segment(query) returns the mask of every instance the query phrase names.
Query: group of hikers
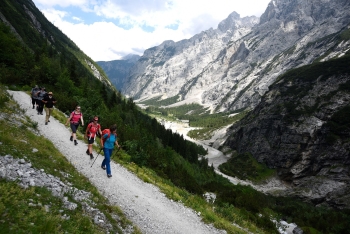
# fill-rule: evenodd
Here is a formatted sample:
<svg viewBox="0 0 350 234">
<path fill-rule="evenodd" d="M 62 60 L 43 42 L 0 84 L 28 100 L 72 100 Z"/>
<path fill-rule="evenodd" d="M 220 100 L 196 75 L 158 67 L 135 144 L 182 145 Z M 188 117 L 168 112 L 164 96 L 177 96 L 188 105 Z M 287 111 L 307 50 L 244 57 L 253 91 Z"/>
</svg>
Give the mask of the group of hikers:
<svg viewBox="0 0 350 234">
<path fill-rule="evenodd" d="M 108 178 L 112 177 L 110 163 L 111 158 L 113 151 L 115 145 L 120 149 L 117 139 L 117 129 L 116 125 L 112 125 L 109 129 L 104 129 L 102 132 L 101 126 L 98 122 L 98 116 L 94 116 L 88 125 L 85 132 L 84 137 L 88 143 L 88 147 L 85 153 L 90 156 L 90 160 L 94 158 L 92 151 L 92 146 L 95 141 L 97 135 L 101 136 L 100 137 L 101 151 L 103 150 L 105 159 L 102 161 L 101 168 L 106 170 Z M 37 115 L 43 115 L 43 110 L 45 106 L 46 115 L 45 120 L 45 126 L 50 122 L 50 118 L 53 108 L 57 101 L 53 96 L 53 92 L 46 92 L 45 86 L 40 88 L 37 84 L 31 91 L 32 104 L 32 108 L 37 110 Z M 74 145 L 78 145 L 76 134 L 76 132 L 79 126 L 84 126 L 84 121 L 82 112 L 80 106 L 76 106 L 75 110 L 71 112 L 67 120 L 66 125 L 70 124 L 71 132 L 70 141 L 74 141 Z"/>
<path fill-rule="evenodd" d="M 31 101 L 33 110 L 35 107 L 38 115 L 43 115 L 43 110 L 45 105 L 46 118 L 45 116 L 45 125 L 47 125 L 50 121 L 49 119 L 51 115 L 53 108 L 53 107 L 56 102 L 52 92 L 46 92 L 46 91 L 45 87 L 39 87 L 37 84 L 31 91 L 31 95 L 32 101 Z"/>
</svg>

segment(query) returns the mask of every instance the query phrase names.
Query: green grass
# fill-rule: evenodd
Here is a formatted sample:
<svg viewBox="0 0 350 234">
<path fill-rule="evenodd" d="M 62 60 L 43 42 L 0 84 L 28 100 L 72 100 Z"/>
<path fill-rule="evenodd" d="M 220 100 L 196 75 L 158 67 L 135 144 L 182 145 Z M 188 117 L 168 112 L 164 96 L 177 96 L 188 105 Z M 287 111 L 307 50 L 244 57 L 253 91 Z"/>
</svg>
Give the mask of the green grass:
<svg viewBox="0 0 350 234">
<path fill-rule="evenodd" d="M 275 175 L 275 170 L 267 168 L 267 166 L 257 162 L 257 160 L 247 153 L 245 154 L 234 154 L 227 162 L 220 165 L 219 170 L 223 173 L 233 177 L 236 177 L 243 180 L 249 180 L 255 183 L 261 182 Z"/>
<path fill-rule="evenodd" d="M 9 99 L 9 95 L 4 91 L 4 87 L 0 85 L 0 99 L 7 99 L 0 108 L 0 112 L 2 117 L 0 121 L 0 156 L 10 155 L 15 158 L 20 158 L 31 162 L 33 168 L 38 169 L 42 169 L 47 173 L 59 178 L 63 183 L 72 185 L 72 187 L 91 193 L 90 199 L 86 202 L 92 207 L 98 209 L 106 215 L 108 222 L 112 224 L 111 232 L 116 233 L 122 233 L 122 229 L 133 224 L 129 221 L 118 207 L 110 205 L 107 199 L 101 195 L 97 189 L 90 183 L 88 179 L 77 171 L 74 167 L 55 147 L 52 142 L 38 135 L 37 128 L 37 123 L 22 114 L 25 112 L 13 101 Z M 54 196 L 48 189 L 39 187 L 30 187 L 26 189 L 21 188 L 17 183 L 1 179 L 0 184 L 0 233 L 107 233 L 104 229 L 95 224 L 92 217 L 87 214 L 84 210 L 81 202 L 73 201 L 78 204 L 77 209 L 72 211 L 65 208 L 62 203 L 61 199 Z M 134 233 L 140 233 L 139 229 L 134 226 Z M 62 219 L 61 216 L 65 214 L 70 219 Z M 112 218 L 112 215 L 119 217 L 118 220 Z M 70 198 L 70 193 L 64 195 Z M 49 208 L 49 212 L 46 210 L 45 205 Z"/>
<path fill-rule="evenodd" d="M 53 197 L 50 191 L 45 188 L 35 187 L 31 187 L 27 189 L 23 189 L 18 186 L 16 182 L 8 182 L 4 180 L 0 180 L 0 189 L 1 193 L 0 200 L 0 212 L 1 216 L 0 223 L 0 229 L 2 233 L 84 233 L 105 233 L 94 225 L 90 218 L 87 216 L 81 215 L 85 212 L 80 207 L 73 211 L 63 209 L 62 200 L 57 197 Z M 60 218 L 64 215 L 69 216 L 68 220 Z M 49 207 L 47 211 L 45 207 Z M 61 210 L 65 210 L 61 214 Z"/>
<path fill-rule="evenodd" d="M 176 187 L 168 180 L 160 177 L 153 171 L 145 167 L 139 168 L 136 164 L 127 162 L 128 156 L 124 155 L 119 155 L 115 160 L 134 173 L 145 182 L 153 184 L 159 188 L 168 198 L 181 203 L 193 209 L 198 213 L 199 213 L 205 223 L 212 223 L 217 228 L 225 230 L 229 233 L 246 233 L 246 232 L 234 225 L 232 222 L 249 231 L 255 233 L 268 233 L 259 228 L 247 218 L 244 210 L 230 206 L 231 207 L 220 207 L 205 201 L 203 197 L 198 196 Z M 231 214 L 228 216 L 222 215 L 224 214 Z"/>
<path fill-rule="evenodd" d="M 225 199 L 230 203 L 207 203 L 204 198 L 177 187 L 169 179 L 161 177 L 151 169 L 139 166 L 131 162 L 131 156 L 121 150 L 113 155 L 113 160 L 121 164 L 144 181 L 156 185 L 170 199 L 180 202 L 196 211 L 205 223 L 212 224 L 217 228 L 225 230 L 229 233 L 275 233 L 270 219 L 280 217 L 279 213 L 287 216 L 289 222 L 295 222 L 306 228 L 312 226 L 307 221 L 314 217 L 318 217 L 319 211 L 309 206 L 301 206 L 293 200 L 280 201 L 276 198 L 268 197 L 246 186 L 237 186 L 227 185 L 227 190 L 223 189 L 217 192 L 218 198 Z M 113 225 L 113 233 L 121 233 L 121 228 L 131 224 L 118 208 L 110 204 L 84 176 L 79 173 L 55 147 L 50 141 L 39 136 L 27 117 L 23 116 L 24 111 L 20 109 L 13 101 L 9 100 L 0 109 L 2 119 L 0 123 L 0 155 L 9 154 L 18 158 L 24 158 L 31 161 L 34 168 L 44 169 L 46 173 L 56 176 L 65 183 L 70 183 L 77 188 L 91 193 L 91 202 L 96 203 L 95 207 L 102 211 Z M 53 196 L 47 189 L 34 187 L 27 189 L 20 188 L 15 182 L 0 180 L 0 229 L 10 233 L 106 233 L 100 227 L 96 226 L 83 210 L 80 203 L 75 211 L 69 211 L 62 206 L 62 201 Z M 343 225 L 347 215 L 325 210 L 319 217 L 332 217 L 335 223 Z M 261 179 L 270 174 L 260 165 L 252 161 L 249 165 L 259 171 Z M 66 118 L 59 110 L 55 110 L 61 122 L 65 124 Z M 118 215 L 118 220 L 112 219 L 112 214 Z M 70 218 L 66 220 L 60 217 L 64 214 Z M 39 152 L 33 153 L 32 148 L 37 148 Z M 303 207 L 302 211 L 298 213 L 290 212 L 301 209 Z M 63 176 L 61 172 L 71 175 L 67 177 Z M 136 227 L 134 233 L 141 233 Z M 44 207 L 49 205 L 49 213 Z M 302 216 L 308 213 L 308 217 Z M 70 198 L 69 194 L 65 195 Z"/>
<path fill-rule="evenodd" d="M 119 208 L 109 204 L 106 198 L 102 196 L 89 180 L 77 171 L 70 163 L 55 147 L 52 142 L 39 136 L 36 128 L 37 124 L 24 115 L 24 110 L 20 109 L 16 103 L 10 99 L 4 91 L 4 87 L 0 86 L 0 97 L 7 99 L 0 109 L 3 117 L 0 121 L 0 140 L 2 144 L 0 148 L 0 156 L 11 155 L 16 158 L 22 158 L 31 162 L 34 168 L 43 169 L 47 173 L 57 177 L 64 183 L 71 183 L 73 187 L 91 193 L 91 202 L 96 203 L 96 207 L 104 213 L 113 227 L 113 233 L 121 233 L 121 228 L 132 224 L 123 214 Z M 80 203 L 75 211 L 70 211 L 64 208 L 61 200 L 53 196 L 47 188 L 31 187 L 25 190 L 15 183 L 0 179 L 0 230 L 5 230 L 9 233 L 106 233 L 99 226 L 95 225 L 92 219 L 86 215 Z M 144 181 L 158 186 L 170 200 L 178 201 L 200 213 L 204 222 L 211 223 L 216 227 L 225 230 L 229 233 L 246 233 L 234 225 L 221 214 L 222 209 L 216 210 L 213 204 L 206 202 L 204 198 L 177 187 L 167 179 L 162 178 L 153 171 L 147 168 L 140 167 L 130 162 L 131 156 L 121 150 L 116 152 L 112 159 L 126 167 Z M 244 212 L 237 208 L 232 216 L 237 217 L 233 220 L 242 227 L 255 233 L 265 233 L 252 222 L 244 217 Z M 66 123 L 66 116 L 56 108 L 52 115 L 62 123 Z M 60 218 L 64 213 L 71 218 L 67 220 Z M 112 214 L 119 216 L 118 220 L 112 219 Z M 138 228 L 134 226 L 134 233 L 140 233 Z M 45 205 L 49 205 L 49 213 L 45 209 Z M 34 153 L 33 148 L 39 150 Z M 69 173 L 69 177 L 62 176 Z M 36 206 L 30 206 L 29 202 Z M 81 132 L 77 135 L 82 137 Z"/>
<path fill-rule="evenodd" d="M 243 110 L 235 115 L 230 115 L 234 113 L 224 113 L 210 114 L 208 110 L 202 106 L 198 104 L 186 104 L 181 106 L 168 108 L 161 108 L 154 106 L 149 106 L 145 111 L 145 113 L 152 117 L 160 119 L 165 119 L 169 121 L 177 121 L 180 119 L 185 120 L 189 120 L 189 126 L 192 127 L 199 128 L 194 130 L 189 131 L 188 136 L 194 139 L 199 140 L 206 140 L 211 138 L 215 131 L 229 125 L 231 125 L 241 119 L 246 115 L 248 111 Z M 154 103 L 150 101 L 148 104 Z M 153 100 L 157 100 L 159 97 Z"/>
</svg>

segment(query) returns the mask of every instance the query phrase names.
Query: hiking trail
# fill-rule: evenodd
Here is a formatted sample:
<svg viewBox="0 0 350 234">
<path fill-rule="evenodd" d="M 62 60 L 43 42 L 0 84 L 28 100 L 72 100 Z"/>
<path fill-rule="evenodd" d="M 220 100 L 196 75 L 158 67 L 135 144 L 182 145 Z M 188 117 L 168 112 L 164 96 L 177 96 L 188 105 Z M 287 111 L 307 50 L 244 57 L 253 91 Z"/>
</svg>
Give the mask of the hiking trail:
<svg viewBox="0 0 350 234">
<path fill-rule="evenodd" d="M 196 212 L 180 203 L 169 199 L 156 186 L 144 182 L 119 164 L 111 160 L 111 168 L 113 177 L 108 178 L 105 170 L 101 169 L 101 164 L 104 157 L 100 155 L 96 160 L 98 152 L 94 151 L 93 154 L 95 157 L 92 161 L 86 153 L 87 144 L 79 139 L 76 147 L 73 142 L 69 140 L 71 133 L 70 128 L 61 123 L 54 118 L 50 116 L 50 122 L 45 126 L 45 115 L 37 115 L 37 111 L 32 108 L 31 100 L 29 95 L 22 91 L 8 91 L 13 98 L 33 121 L 38 122 L 38 130 L 41 135 L 51 141 L 55 146 L 72 164 L 81 173 L 88 178 L 91 183 L 109 200 L 110 204 L 120 207 L 128 218 L 144 233 L 156 234 L 173 233 L 209 234 L 226 233 L 226 231 L 216 229 L 212 226 L 201 221 L 201 217 Z M 91 168 L 91 165 L 96 158 L 95 162 Z M 117 150 L 115 149 L 113 159 Z M 85 110 L 82 110 L 83 115 Z"/>
</svg>

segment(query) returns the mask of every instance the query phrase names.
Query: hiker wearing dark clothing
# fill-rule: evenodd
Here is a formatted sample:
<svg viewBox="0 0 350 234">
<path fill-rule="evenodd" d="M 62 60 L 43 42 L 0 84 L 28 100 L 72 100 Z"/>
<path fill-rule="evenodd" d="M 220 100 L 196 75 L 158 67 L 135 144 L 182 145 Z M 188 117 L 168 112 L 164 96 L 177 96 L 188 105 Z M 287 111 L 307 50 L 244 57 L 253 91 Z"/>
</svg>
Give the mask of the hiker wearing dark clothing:
<svg viewBox="0 0 350 234">
<path fill-rule="evenodd" d="M 72 131 L 70 139 L 70 141 L 73 141 L 74 139 L 74 144 L 77 145 L 78 143 L 76 139 L 76 132 L 79 126 L 79 125 L 81 121 L 81 125 L 84 126 L 83 114 L 82 114 L 80 106 L 77 106 L 73 112 L 72 112 L 67 120 L 66 124 L 67 126 L 69 122 L 70 123 L 70 127 Z"/>
<path fill-rule="evenodd" d="M 39 114 L 43 115 L 43 113 L 44 103 L 42 101 L 47 93 L 46 92 L 45 88 L 43 86 L 40 91 L 37 94 L 38 104 L 39 104 L 37 108 L 37 112 L 38 116 Z"/>
<path fill-rule="evenodd" d="M 53 94 L 52 92 L 48 92 L 48 95 L 45 96 L 42 100 L 42 101 L 45 105 L 46 118 L 45 119 L 45 125 L 47 125 L 50 120 L 49 119 L 53 110 L 53 107 L 56 102 L 55 97 L 54 99 Z"/>
<path fill-rule="evenodd" d="M 116 125 L 112 125 L 109 130 L 109 132 L 102 135 L 101 138 L 101 145 L 103 149 L 105 158 L 104 159 L 102 163 L 101 168 L 105 170 L 106 168 L 107 176 L 108 178 L 112 177 L 110 163 L 110 159 L 113 152 L 114 146 L 115 145 L 117 145 L 119 149 L 120 148 L 119 144 L 118 144 L 116 131 L 117 131 Z"/>
<path fill-rule="evenodd" d="M 99 133 L 101 137 L 102 135 L 102 133 L 100 124 L 98 122 L 98 118 L 96 115 L 93 119 L 93 121 L 88 124 L 85 134 L 85 137 L 88 141 L 88 148 L 86 152 L 87 155 L 90 155 L 90 159 L 93 159 L 94 157 L 92 153 L 92 144 L 94 143 L 97 133 Z"/>
<path fill-rule="evenodd" d="M 31 91 L 32 107 L 33 105 L 32 109 L 34 109 L 39 103 L 38 104 L 37 94 L 40 90 L 38 86 L 39 85 L 35 85 L 34 89 L 33 87 Z"/>
</svg>

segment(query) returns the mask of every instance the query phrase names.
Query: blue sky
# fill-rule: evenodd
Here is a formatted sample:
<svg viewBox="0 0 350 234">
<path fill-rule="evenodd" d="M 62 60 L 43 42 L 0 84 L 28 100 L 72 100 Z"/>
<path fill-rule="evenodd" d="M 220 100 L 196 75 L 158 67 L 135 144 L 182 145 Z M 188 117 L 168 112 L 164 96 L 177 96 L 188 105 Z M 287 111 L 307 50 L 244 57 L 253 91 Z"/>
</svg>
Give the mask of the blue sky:
<svg viewBox="0 0 350 234">
<path fill-rule="evenodd" d="M 225 19 L 231 13 L 235 11 L 242 17 L 254 15 L 259 17 L 265 10 L 270 0 L 151 0 L 32 0 L 35 4 L 49 20 L 71 39 L 91 58 L 96 61 L 109 61 L 119 59 L 128 54 L 137 54 L 142 55 L 145 49 L 161 44 L 163 41 L 168 40 L 178 41 L 183 39 L 187 39 L 202 31 L 212 28 L 216 29 L 219 22 Z"/>
</svg>

